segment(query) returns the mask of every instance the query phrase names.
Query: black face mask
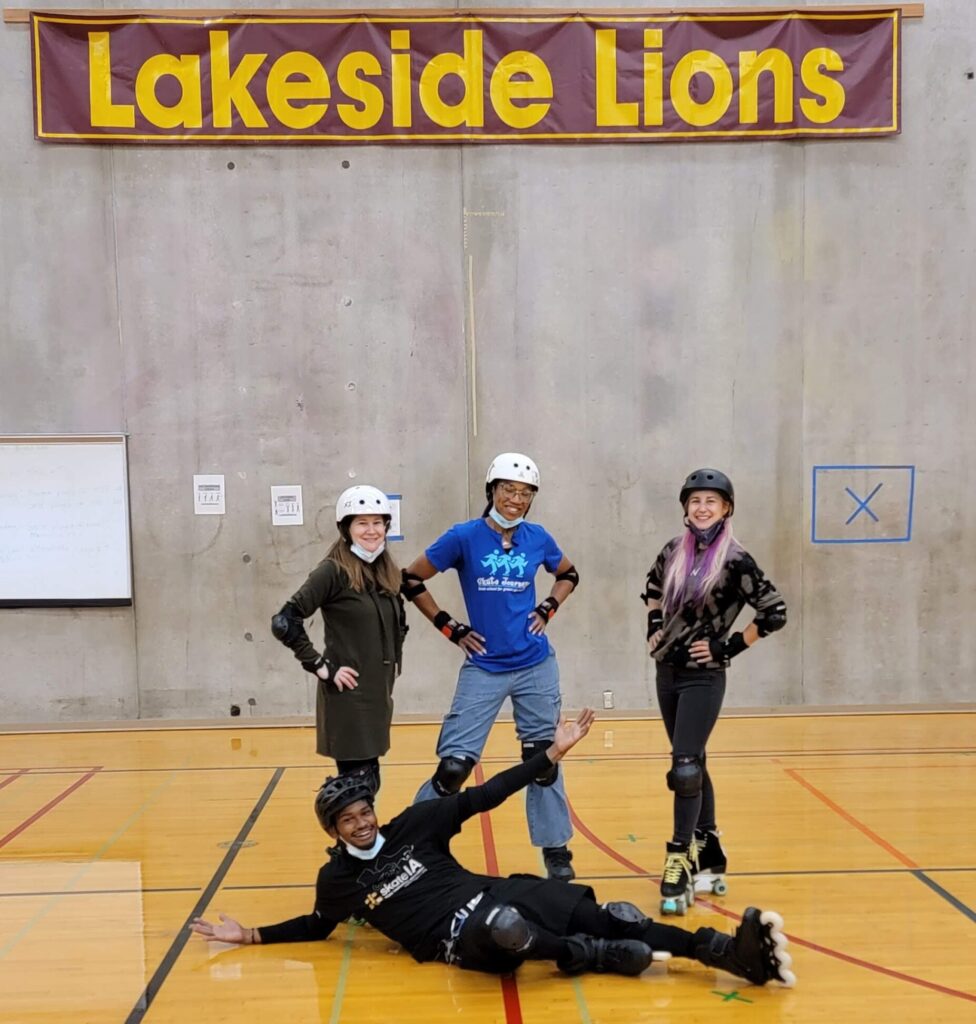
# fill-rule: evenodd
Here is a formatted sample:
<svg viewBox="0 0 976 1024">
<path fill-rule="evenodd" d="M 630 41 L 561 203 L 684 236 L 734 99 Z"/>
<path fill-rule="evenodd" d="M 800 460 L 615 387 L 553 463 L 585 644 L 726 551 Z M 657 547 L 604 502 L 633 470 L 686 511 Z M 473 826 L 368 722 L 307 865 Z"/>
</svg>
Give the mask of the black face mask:
<svg viewBox="0 0 976 1024">
<path fill-rule="evenodd" d="M 723 528 L 727 519 L 723 518 L 704 530 L 700 529 L 688 520 L 688 526 L 694 535 L 699 545 L 706 548 L 712 544 Z"/>
</svg>

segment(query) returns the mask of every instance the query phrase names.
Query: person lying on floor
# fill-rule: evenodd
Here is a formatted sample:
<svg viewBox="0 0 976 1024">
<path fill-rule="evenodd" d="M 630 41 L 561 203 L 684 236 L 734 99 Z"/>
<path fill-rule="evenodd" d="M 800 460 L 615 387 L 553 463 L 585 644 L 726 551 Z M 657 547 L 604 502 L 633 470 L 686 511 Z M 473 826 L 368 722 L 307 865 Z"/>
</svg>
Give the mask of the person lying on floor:
<svg viewBox="0 0 976 1024">
<path fill-rule="evenodd" d="M 313 912 L 277 924 L 248 927 L 221 913 L 219 924 L 196 918 L 191 930 L 206 938 L 242 945 L 322 940 L 349 917 L 359 917 L 404 948 L 419 962 L 437 960 L 466 969 L 494 973 L 511 973 L 527 960 L 551 960 L 567 975 L 591 971 L 638 975 L 657 957 L 678 956 L 692 959 L 762 985 L 772 979 L 790 987 L 795 981 L 779 914 L 748 907 L 734 936 L 705 927 L 692 931 L 653 922 L 630 902 L 598 903 L 592 887 L 523 875 L 500 877 L 473 873 L 459 864 L 450 851 L 451 840 L 471 816 L 492 810 L 559 762 L 587 734 L 596 716 L 591 709 L 583 709 L 575 722 L 561 721 L 550 746 L 529 759 L 457 794 L 412 805 L 384 826 L 376 824 L 372 775 L 368 772 L 344 774 L 326 781 L 315 798 L 317 820 L 336 843 L 318 875 Z"/>
</svg>

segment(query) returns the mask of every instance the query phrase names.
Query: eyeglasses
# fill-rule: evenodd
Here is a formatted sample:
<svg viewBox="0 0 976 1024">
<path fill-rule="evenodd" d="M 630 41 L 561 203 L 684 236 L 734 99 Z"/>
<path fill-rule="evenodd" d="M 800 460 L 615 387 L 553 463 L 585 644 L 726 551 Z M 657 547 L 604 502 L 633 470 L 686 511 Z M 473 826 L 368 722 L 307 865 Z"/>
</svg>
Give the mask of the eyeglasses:
<svg viewBox="0 0 976 1024">
<path fill-rule="evenodd" d="M 527 503 L 531 501 L 534 495 L 535 491 L 530 488 L 520 488 L 516 487 L 511 484 L 502 482 L 498 486 L 498 490 L 507 498 Z"/>
</svg>

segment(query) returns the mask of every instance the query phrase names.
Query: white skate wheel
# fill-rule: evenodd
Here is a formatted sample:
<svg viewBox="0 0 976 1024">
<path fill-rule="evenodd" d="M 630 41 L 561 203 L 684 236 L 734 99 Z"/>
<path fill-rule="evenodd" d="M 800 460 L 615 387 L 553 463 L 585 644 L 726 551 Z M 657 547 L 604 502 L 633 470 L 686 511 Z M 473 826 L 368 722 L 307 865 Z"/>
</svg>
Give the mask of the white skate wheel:
<svg viewBox="0 0 976 1024">
<path fill-rule="evenodd" d="M 781 983 L 783 987 L 790 988 L 794 987 L 796 983 L 796 978 L 793 972 L 787 969 L 785 969 L 780 972 L 781 976 Z"/>
<path fill-rule="evenodd" d="M 716 879 L 712 887 L 712 890 L 715 895 L 722 896 L 726 895 L 728 890 L 726 882 L 721 879 Z"/>
<path fill-rule="evenodd" d="M 775 911 L 768 910 L 761 912 L 760 918 L 760 922 L 765 925 L 769 925 L 775 930 L 783 931 L 784 923 L 782 917 Z"/>
<path fill-rule="evenodd" d="M 777 951 L 776 956 L 781 974 L 783 970 L 788 970 L 792 965 L 793 961 L 792 957 L 789 953 Z"/>
<path fill-rule="evenodd" d="M 655 962 L 664 962 L 672 958 L 672 953 L 665 951 L 654 951 L 652 954 L 652 960 Z"/>
<path fill-rule="evenodd" d="M 776 949 L 781 950 L 786 948 L 788 944 L 788 939 L 782 932 L 776 931 L 771 931 L 770 936 Z"/>
</svg>

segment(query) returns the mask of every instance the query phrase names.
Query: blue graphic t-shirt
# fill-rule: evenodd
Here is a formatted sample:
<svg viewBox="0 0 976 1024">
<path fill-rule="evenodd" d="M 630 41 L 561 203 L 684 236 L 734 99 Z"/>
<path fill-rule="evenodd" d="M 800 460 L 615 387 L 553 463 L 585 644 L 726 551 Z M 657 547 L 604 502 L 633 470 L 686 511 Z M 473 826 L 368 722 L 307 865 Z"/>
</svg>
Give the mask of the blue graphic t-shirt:
<svg viewBox="0 0 976 1024">
<path fill-rule="evenodd" d="M 470 624 L 474 630 L 486 638 L 487 654 L 471 656 L 475 665 L 489 672 L 501 672 L 530 667 L 543 661 L 549 654 L 549 643 L 545 635 L 535 636 L 529 632 L 529 616 L 537 604 L 534 582 L 538 569 L 542 566 L 554 573 L 564 555 L 545 528 L 525 521 L 517 527 L 512 537 L 513 547 L 508 551 L 503 550 L 500 535 L 481 518 L 454 525 L 425 551 L 426 556 L 438 571 L 457 569 Z"/>
</svg>

